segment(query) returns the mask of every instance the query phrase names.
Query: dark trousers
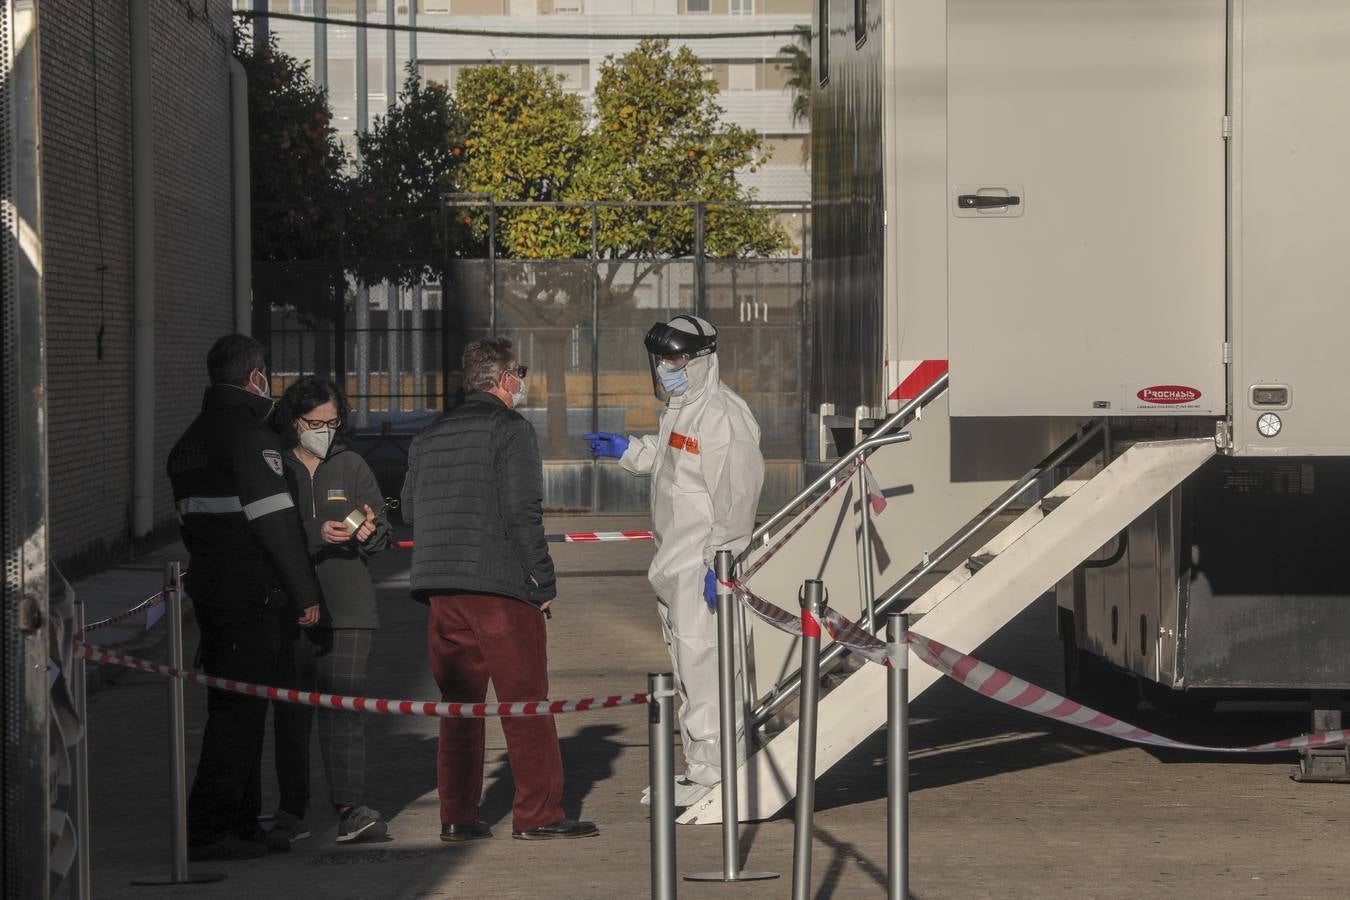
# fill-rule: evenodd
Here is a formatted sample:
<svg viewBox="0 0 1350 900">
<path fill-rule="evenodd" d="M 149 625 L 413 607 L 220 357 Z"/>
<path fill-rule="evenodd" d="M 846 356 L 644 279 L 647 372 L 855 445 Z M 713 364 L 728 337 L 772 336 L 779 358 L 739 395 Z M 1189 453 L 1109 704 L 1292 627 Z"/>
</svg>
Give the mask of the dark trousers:
<svg viewBox="0 0 1350 900">
<path fill-rule="evenodd" d="M 428 652 L 433 672 L 444 701 L 477 703 L 485 701 L 489 680 L 500 702 L 540 700 L 548 697 L 546 632 L 544 616 L 537 608 L 518 600 L 494 595 L 459 594 L 431 597 L 428 625 Z M 506 717 L 502 721 L 509 761 L 516 788 L 513 807 L 513 830 L 527 830 L 562 821 L 563 772 L 557 734 L 553 716 Z M 442 824 L 471 824 L 478 821 L 484 774 L 485 724 L 482 719 L 441 718 L 437 773 Z"/>
<path fill-rule="evenodd" d="M 274 701 L 273 706 L 275 741 L 275 764 L 280 796 L 279 808 L 303 819 L 309 805 L 311 726 L 317 716 L 318 738 L 328 783 L 330 801 L 334 807 L 363 806 L 365 785 L 365 740 L 364 717 L 361 713 Z M 366 628 L 315 628 L 305 632 L 294 644 L 294 681 L 284 686 L 306 691 L 353 696 L 364 695 L 374 630 Z"/>
<path fill-rule="evenodd" d="M 208 689 L 207 716 L 198 764 L 188 800 L 189 844 L 198 845 L 212 843 L 231 833 L 247 835 L 257 832 L 261 801 L 261 763 L 268 700 L 219 689 Z M 214 676 L 268 686 L 284 680 L 289 670 L 287 629 L 279 615 L 269 611 L 259 612 L 253 621 L 220 623 L 199 607 L 198 619 L 201 630 L 200 658 L 203 671 Z"/>
</svg>

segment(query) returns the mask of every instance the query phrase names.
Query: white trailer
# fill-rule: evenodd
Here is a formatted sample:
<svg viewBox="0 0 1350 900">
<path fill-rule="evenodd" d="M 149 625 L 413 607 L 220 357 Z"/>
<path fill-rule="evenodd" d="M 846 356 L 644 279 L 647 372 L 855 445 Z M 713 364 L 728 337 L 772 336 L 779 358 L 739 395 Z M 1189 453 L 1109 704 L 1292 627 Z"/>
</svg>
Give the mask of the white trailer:
<svg viewBox="0 0 1350 900">
<path fill-rule="evenodd" d="M 1292 691 L 1314 699 L 1321 726 L 1338 720 L 1341 692 L 1350 689 L 1350 587 L 1338 553 L 1350 529 L 1350 434 L 1341 399 L 1350 383 L 1350 300 L 1343 276 L 1350 235 L 1338 178 L 1350 140 L 1350 4 L 1340 0 L 817 0 L 813 48 L 813 349 L 823 457 L 846 454 L 875 427 L 910 429 L 914 440 L 875 451 L 870 462 L 896 507 L 859 529 L 858 490 L 841 491 L 755 576 L 758 592 L 789 607 L 803 578 L 822 577 L 837 609 L 910 603 L 904 591 L 988 509 L 1033 505 L 983 548 L 977 565 L 960 566 L 910 606 L 923 632 L 969 652 L 1047 589 L 1057 593 L 1067 686 L 1076 697 L 1120 709 L 1140 697 L 1200 709 L 1232 690 Z M 821 700 L 820 772 L 882 723 L 883 677 L 864 667 Z M 796 734 L 791 726 L 749 757 L 741 781 L 746 818 L 769 816 L 790 797 Z M 755 626 L 758 721 L 791 693 L 796 665 L 791 643 Z M 1315 781 L 1348 777 L 1345 750 L 1305 756 L 1302 775 Z M 684 821 L 716 821 L 720 798 L 709 795 Z M 746 563 L 771 547 L 790 514 L 766 528 Z M 1063 444 L 1101 437 L 1094 460 Z"/>
</svg>

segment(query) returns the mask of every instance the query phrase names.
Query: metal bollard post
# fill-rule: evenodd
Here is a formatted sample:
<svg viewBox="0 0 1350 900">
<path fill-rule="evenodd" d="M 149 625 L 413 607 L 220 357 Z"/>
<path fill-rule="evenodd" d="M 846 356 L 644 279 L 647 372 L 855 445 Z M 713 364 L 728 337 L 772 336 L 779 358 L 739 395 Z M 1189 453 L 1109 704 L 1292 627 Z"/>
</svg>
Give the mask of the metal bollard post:
<svg viewBox="0 0 1350 900">
<path fill-rule="evenodd" d="M 792 900 L 807 900 L 810 894 L 812 829 L 815 794 L 815 775 L 819 673 L 820 618 L 824 607 L 822 582 L 811 579 L 805 581 L 800 600 L 803 616 L 802 661 L 801 669 L 800 706 L 798 724 L 797 793 L 794 823 L 793 880 Z"/>
<path fill-rule="evenodd" d="M 648 673 L 649 714 L 649 757 L 651 868 L 651 895 L 654 900 L 672 900 L 677 896 L 675 869 L 674 744 L 673 699 L 669 694 L 673 689 L 673 673 Z"/>
<path fill-rule="evenodd" d="M 732 577 L 733 557 L 729 550 L 717 551 L 715 559 L 715 573 L 718 580 L 717 602 L 720 736 L 721 746 L 722 845 L 723 865 L 722 871 L 685 874 L 685 880 L 731 882 L 765 880 L 779 877 L 777 872 L 744 872 L 739 870 L 737 758 L 737 720 L 739 711 L 736 696 L 736 599 L 729 585 Z"/>
<path fill-rule="evenodd" d="M 214 882 L 225 879 L 225 874 L 189 874 L 187 857 L 186 763 L 183 680 L 175 677 L 169 679 L 169 779 L 171 810 L 170 853 L 170 876 L 132 880 L 135 885 L 165 885 Z M 167 563 L 163 593 L 169 644 L 169 665 L 178 670 L 183 670 L 183 661 L 181 565 L 177 562 Z"/>
<path fill-rule="evenodd" d="M 908 792 L 908 717 L 908 646 L 906 642 L 909 615 L 894 612 L 887 615 L 887 640 L 893 646 L 898 646 L 887 675 L 888 723 L 887 742 L 888 770 L 887 835 L 888 865 L 887 900 L 906 900 L 909 895 Z"/>
<path fill-rule="evenodd" d="M 87 662 L 81 654 L 73 658 L 69 681 L 71 696 L 81 725 L 81 736 L 76 745 L 73 776 L 74 798 L 73 810 L 75 819 L 76 841 L 75 877 L 72 895 L 75 900 L 88 900 L 91 896 L 91 865 L 90 854 L 88 749 L 89 725 L 87 694 Z M 74 618 L 75 632 L 81 641 L 85 640 L 86 611 L 84 602 L 77 598 L 74 602 Z"/>
</svg>

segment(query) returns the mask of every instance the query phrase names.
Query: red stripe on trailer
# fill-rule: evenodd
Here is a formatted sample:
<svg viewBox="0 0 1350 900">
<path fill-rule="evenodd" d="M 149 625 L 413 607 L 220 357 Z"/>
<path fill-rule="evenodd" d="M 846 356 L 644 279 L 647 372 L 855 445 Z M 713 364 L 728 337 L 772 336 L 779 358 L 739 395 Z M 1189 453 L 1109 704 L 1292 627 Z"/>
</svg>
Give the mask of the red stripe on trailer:
<svg viewBox="0 0 1350 900">
<path fill-rule="evenodd" d="M 915 398 L 949 370 L 949 361 L 944 359 L 931 359 L 918 361 L 902 361 L 898 363 L 898 371 L 907 373 L 902 378 L 898 386 L 888 397 L 893 400 L 909 400 Z"/>
<path fill-rule="evenodd" d="M 564 534 L 565 541 L 572 542 L 595 542 L 600 540 L 598 534 L 593 533 L 570 533 Z"/>
<path fill-rule="evenodd" d="M 622 531 L 621 533 L 625 538 L 637 540 L 648 539 L 652 539 L 653 536 L 651 531 Z"/>
</svg>

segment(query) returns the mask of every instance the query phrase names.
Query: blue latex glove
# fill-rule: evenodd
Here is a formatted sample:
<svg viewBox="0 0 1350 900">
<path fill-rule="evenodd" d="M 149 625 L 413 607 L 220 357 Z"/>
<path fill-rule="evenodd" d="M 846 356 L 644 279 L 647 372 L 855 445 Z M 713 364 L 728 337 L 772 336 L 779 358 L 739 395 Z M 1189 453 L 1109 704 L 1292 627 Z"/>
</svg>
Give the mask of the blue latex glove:
<svg viewBox="0 0 1350 900">
<path fill-rule="evenodd" d="M 711 611 L 716 612 L 717 608 L 717 592 L 718 582 L 714 571 L 710 569 L 705 575 L 704 588 L 704 599 Z"/>
<path fill-rule="evenodd" d="M 590 433 L 582 436 L 590 443 L 590 452 L 597 457 L 606 457 L 619 458 L 623 456 L 629 444 L 629 440 L 622 435 L 614 433 Z"/>
</svg>

